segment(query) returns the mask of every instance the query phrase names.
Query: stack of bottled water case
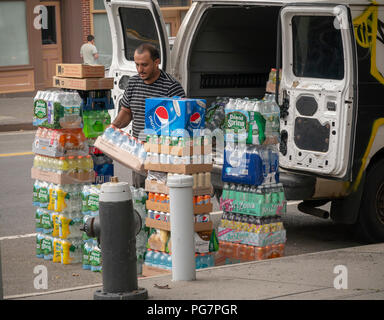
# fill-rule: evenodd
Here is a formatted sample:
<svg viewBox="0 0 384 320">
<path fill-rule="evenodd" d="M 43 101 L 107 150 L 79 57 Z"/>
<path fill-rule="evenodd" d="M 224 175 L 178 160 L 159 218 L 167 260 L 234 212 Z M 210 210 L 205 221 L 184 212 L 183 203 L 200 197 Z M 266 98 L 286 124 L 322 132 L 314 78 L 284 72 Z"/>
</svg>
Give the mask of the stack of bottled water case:
<svg viewBox="0 0 384 320">
<path fill-rule="evenodd" d="M 286 241 L 286 234 L 281 217 L 286 211 L 286 203 L 283 186 L 279 181 L 279 154 L 278 147 L 279 139 L 280 110 L 275 101 L 274 95 L 267 93 L 262 100 L 250 99 L 235 99 L 229 98 L 225 108 L 225 139 L 224 162 L 222 174 L 224 185 L 220 204 L 223 214 L 218 233 L 220 248 L 217 258 L 219 264 L 256 260 L 282 256 L 284 252 L 284 245 Z"/>
<path fill-rule="evenodd" d="M 33 146 L 35 154 L 33 166 L 38 175 L 39 179 L 34 181 L 33 192 L 33 205 L 37 207 L 35 215 L 36 221 L 36 257 L 64 264 L 76 264 L 82 262 L 82 233 L 80 229 L 83 223 L 82 206 L 82 189 L 89 186 L 94 176 L 94 165 L 82 128 L 81 108 L 82 100 L 76 91 L 38 91 L 34 101 L 34 113 L 33 124 L 38 127 Z M 53 183 L 53 181 L 66 181 L 66 183 Z M 68 180 L 69 175 L 72 179 Z"/>
<path fill-rule="evenodd" d="M 81 203 L 81 192 L 82 184 L 64 185 L 55 184 L 44 181 L 35 181 L 34 186 L 33 201 L 33 205 L 37 207 L 35 215 L 36 219 L 36 257 L 64 264 L 71 264 L 80 263 L 82 254 L 81 249 L 82 244 L 80 228 L 82 224 Z"/>
<path fill-rule="evenodd" d="M 145 219 L 146 215 L 145 206 L 145 202 L 147 199 L 147 194 L 142 187 L 138 189 L 130 185 L 130 189 L 132 196 L 134 210 L 139 214 L 142 222 L 141 229 L 139 233 L 136 237 L 137 273 L 141 274 L 142 265 L 144 262 L 144 257 L 146 250 L 146 245 L 148 238 L 148 230 L 145 226 Z M 102 272 L 102 263 L 101 248 L 97 238 L 90 238 L 83 232 L 82 239 L 82 268 L 85 270 L 90 270 L 94 272 Z M 82 214 L 82 223 L 86 224 L 87 218 L 99 216 L 99 200 L 101 185 L 94 184 L 92 185 L 84 185 L 81 192 L 82 206 L 81 210 Z"/>
<path fill-rule="evenodd" d="M 90 270 L 94 272 L 101 272 L 102 268 L 102 264 L 101 251 L 97 238 L 89 238 L 85 232 L 82 235 L 82 268 L 85 270 Z M 82 205 L 81 209 L 82 217 L 82 221 L 84 225 L 89 217 L 94 217 L 99 216 L 99 198 L 101 185 L 84 185 L 81 192 Z"/>
<path fill-rule="evenodd" d="M 38 91 L 34 99 L 34 110 L 33 125 L 53 129 L 67 129 L 82 128 L 81 109 L 82 99 L 78 93 L 74 91 Z"/>
</svg>

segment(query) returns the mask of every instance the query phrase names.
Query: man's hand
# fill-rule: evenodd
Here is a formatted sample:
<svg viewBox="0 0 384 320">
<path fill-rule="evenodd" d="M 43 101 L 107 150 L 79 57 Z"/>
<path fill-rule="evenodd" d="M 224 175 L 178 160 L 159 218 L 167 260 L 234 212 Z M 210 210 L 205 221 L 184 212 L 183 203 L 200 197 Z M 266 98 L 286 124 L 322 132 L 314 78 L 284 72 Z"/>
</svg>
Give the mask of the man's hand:
<svg viewBox="0 0 384 320">
<path fill-rule="evenodd" d="M 132 114 L 130 109 L 123 107 L 121 107 L 121 109 L 119 113 L 115 119 L 112 124 L 118 128 L 124 128 L 131 122 L 132 118 Z"/>
</svg>

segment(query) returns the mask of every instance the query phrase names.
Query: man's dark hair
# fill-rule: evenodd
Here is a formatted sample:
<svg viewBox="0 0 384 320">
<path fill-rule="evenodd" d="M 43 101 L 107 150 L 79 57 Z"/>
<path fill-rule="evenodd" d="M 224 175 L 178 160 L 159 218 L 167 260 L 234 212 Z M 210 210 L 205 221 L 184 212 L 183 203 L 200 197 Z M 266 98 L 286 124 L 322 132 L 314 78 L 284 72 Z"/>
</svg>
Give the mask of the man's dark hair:
<svg viewBox="0 0 384 320">
<path fill-rule="evenodd" d="M 94 40 L 94 36 L 92 35 L 88 35 L 87 37 L 87 41 L 90 42 L 93 40 Z"/>
<path fill-rule="evenodd" d="M 153 45 L 149 43 L 142 43 L 137 47 L 135 51 L 139 54 L 141 54 L 145 52 L 146 51 L 148 51 L 150 54 L 151 59 L 154 61 L 157 59 L 160 59 L 160 55 L 158 49 Z"/>
</svg>

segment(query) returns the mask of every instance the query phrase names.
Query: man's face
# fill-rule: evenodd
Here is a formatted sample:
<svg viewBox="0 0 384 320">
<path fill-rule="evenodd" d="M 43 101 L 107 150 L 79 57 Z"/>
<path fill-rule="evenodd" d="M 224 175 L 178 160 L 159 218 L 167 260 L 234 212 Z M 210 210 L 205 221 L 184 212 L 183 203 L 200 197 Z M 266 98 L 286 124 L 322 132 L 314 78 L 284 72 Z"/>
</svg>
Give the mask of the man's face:
<svg viewBox="0 0 384 320">
<path fill-rule="evenodd" d="M 134 57 L 134 59 L 136 66 L 137 71 L 141 79 L 146 82 L 150 82 L 152 80 L 157 77 L 158 71 L 159 71 L 158 66 L 160 62 L 160 59 L 156 59 L 154 62 L 151 58 L 149 51 L 145 51 L 141 54 L 135 52 Z"/>
</svg>

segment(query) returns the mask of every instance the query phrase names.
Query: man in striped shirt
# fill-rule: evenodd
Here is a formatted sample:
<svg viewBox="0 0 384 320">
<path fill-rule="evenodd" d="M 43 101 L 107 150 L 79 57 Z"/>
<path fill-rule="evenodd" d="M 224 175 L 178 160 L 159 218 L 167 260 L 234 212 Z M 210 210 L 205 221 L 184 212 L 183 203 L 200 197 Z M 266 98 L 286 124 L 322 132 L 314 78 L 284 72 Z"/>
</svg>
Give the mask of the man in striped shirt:
<svg viewBox="0 0 384 320">
<path fill-rule="evenodd" d="M 133 136 L 143 141 L 147 138 L 144 133 L 145 123 L 145 99 L 155 97 L 170 97 L 174 96 L 185 97 L 185 93 L 180 83 L 167 73 L 159 69 L 160 57 L 158 50 L 151 44 L 143 43 L 135 50 L 134 59 L 138 75 L 133 76 L 129 79 L 128 84 L 121 101 L 121 110 L 112 124 L 119 128 L 124 128 L 133 120 L 132 128 L 133 130 Z M 142 186 L 144 180 L 133 171 L 133 178 L 134 184 Z"/>
</svg>

